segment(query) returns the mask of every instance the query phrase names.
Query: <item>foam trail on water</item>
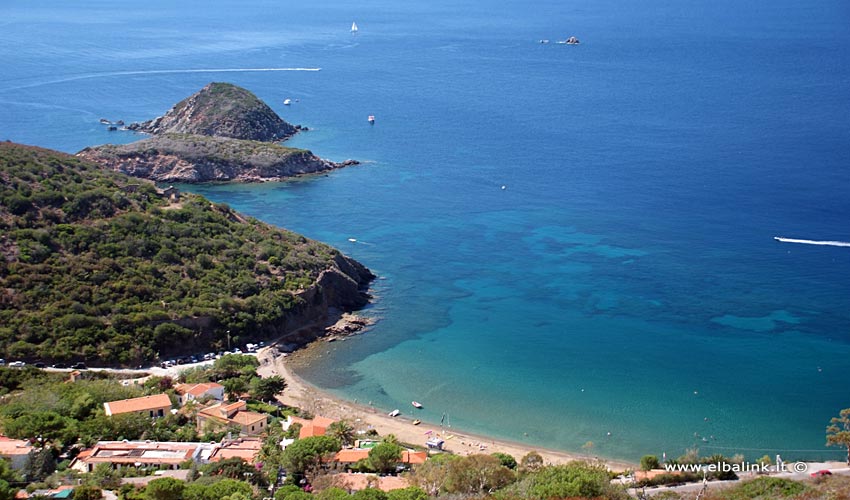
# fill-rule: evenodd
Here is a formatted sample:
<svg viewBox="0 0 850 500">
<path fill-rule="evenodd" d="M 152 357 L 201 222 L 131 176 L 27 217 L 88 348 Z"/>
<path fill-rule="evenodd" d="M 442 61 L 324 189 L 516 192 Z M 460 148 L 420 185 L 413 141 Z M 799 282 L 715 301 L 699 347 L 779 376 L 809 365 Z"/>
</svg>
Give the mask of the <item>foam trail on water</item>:
<svg viewBox="0 0 850 500">
<path fill-rule="evenodd" d="M 774 237 L 775 240 L 780 242 L 789 243 L 805 244 L 812 245 L 831 246 L 844 247 L 850 247 L 850 242 L 834 241 L 820 241 L 814 240 L 796 239 L 780 237 L 776 236 L 778 237 Z"/>
<path fill-rule="evenodd" d="M 72 76 L 24 85 L 0 89 L 0 92 L 30 88 L 59 83 L 88 79 L 122 76 L 165 74 L 215 73 L 256 72 L 274 72 L 291 71 L 318 72 L 322 68 L 294 67 L 273 67 L 271 68 L 211 68 L 189 69 L 153 70 L 141 70 L 108 72 L 96 73 Z"/>
</svg>

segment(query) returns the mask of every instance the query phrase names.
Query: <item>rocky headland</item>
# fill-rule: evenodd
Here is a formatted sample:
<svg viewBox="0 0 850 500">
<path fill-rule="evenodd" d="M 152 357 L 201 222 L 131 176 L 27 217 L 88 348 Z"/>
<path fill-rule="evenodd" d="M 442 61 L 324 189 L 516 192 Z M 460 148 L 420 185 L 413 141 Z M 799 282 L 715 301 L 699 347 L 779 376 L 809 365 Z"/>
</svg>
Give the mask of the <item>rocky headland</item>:
<svg viewBox="0 0 850 500">
<path fill-rule="evenodd" d="M 307 150 L 288 148 L 278 144 L 190 134 L 167 133 L 125 145 L 109 145 L 87 148 L 81 151 L 78 156 L 125 174 L 165 183 L 196 183 L 216 181 L 223 182 L 231 181 L 245 182 L 277 181 L 294 176 L 317 173 L 357 164 L 354 160 L 336 163 L 318 157 Z"/>
</svg>

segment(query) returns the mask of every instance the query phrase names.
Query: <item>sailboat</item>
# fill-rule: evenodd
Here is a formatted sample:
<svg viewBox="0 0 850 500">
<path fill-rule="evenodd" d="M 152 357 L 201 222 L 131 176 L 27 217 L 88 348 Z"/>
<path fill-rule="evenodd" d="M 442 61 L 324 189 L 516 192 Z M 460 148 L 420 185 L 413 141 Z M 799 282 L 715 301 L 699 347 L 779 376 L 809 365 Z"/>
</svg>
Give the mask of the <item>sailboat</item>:
<svg viewBox="0 0 850 500">
<path fill-rule="evenodd" d="M 357 33 L 359 30 L 357 24 L 356 26 L 356 22 L 352 22 L 351 30 L 351 33 Z"/>
</svg>

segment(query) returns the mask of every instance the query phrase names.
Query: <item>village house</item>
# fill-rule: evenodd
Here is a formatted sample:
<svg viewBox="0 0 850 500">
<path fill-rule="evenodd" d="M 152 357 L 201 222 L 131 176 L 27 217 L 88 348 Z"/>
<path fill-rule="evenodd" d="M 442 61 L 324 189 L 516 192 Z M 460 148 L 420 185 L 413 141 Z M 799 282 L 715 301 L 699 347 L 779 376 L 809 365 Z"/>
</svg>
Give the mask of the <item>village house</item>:
<svg viewBox="0 0 850 500">
<path fill-rule="evenodd" d="M 206 429 L 211 425 L 233 426 L 240 428 L 240 435 L 255 435 L 261 433 L 266 429 L 268 422 L 268 415 L 247 410 L 247 404 L 244 400 L 233 403 L 217 403 L 200 410 L 197 415 L 197 429 L 202 430 Z"/>
<path fill-rule="evenodd" d="M 33 445 L 28 441 L 13 439 L 4 436 L 0 436 L 0 456 L 10 461 L 11 467 L 16 470 L 21 470 L 25 468 L 34 451 Z"/>
<path fill-rule="evenodd" d="M 355 464 L 361 460 L 367 459 L 369 454 L 370 449 L 362 448 L 355 448 L 351 449 L 343 449 L 336 453 L 333 460 L 336 462 L 346 466 Z M 425 451 L 421 451 L 403 450 L 399 463 L 406 466 L 423 464 L 427 459 L 429 454 Z"/>
<path fill-rule="evenodd" d="M 107 416 L 112 416 L 121 414 L 134 413 L 155 418 L 163 417 L 171 411 L 172 404 L 168 395 L 164 394 L 155 395 L 116 401 L 104 403 L 105 412 Z"/>
<path fill-rule="evenodd" d="M 188 384 L 178 384 L 173 388 L 178 395 L 179 404 L 182 406 L 191 401 L 207 399 L 214 399 L 221 402 L 224 398 L 224 394 L 225 390 L 223 385 L 213 382 L 208 383 Z"/>
<path fill-rule="evenodd" d="M 84 450 L 71 462 L 70 468 L 85 473 L 92 472 L 99 463 L 110 463 L 113 468 L 120 469 L 126 467 L 167 469 L 179 469 L 181 464 L 187 460 L 191 460 L 197 463 L 207 463 L 214 450 L 218 445 L 214 443 L 179 442 L 131 441 L 100 441 L 92 448 Z"/>
<path fill-rule="evenodd" d="M 288 430 L 293 424 L 300 424 L 301 428 L 299 432 L 299 439 L 303 439 L 307 437 L 320 436 L 325 435 L 328 427 L 337 421 L 325 417 L 317 416 L 310 420 L 289 415 L 284 423 L 282 421 L 282 426 L 284 431 Z"/>
<path fill-rule="evenodd" d="M 407 478 L 399 476 L 379 476 L 374 474 L 362 473 L 342 473 L 334 475 L 334 486 L 344 489 L 350 493 L 369 488 L 376 488 L 386 492 L 393 490 L 406 488 L 411 486 L 410 482 Z"/>
</svg>

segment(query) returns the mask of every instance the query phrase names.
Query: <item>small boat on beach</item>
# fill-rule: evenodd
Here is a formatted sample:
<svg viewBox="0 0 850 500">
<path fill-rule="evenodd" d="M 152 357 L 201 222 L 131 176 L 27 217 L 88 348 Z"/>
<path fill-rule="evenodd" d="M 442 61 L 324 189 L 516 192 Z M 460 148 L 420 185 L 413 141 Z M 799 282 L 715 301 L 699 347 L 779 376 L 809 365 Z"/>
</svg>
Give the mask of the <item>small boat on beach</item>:
<svg viewBox="0 0 850 500">
<path fill-rule="evenodd" d="M 413 425 L 417 425 L 421 424 L 421 420 L 417 419 L 412 422 Z"/>
<path fill-rule="evenodd" d="M 412 406 L 413 406 L 418 409 L 422 409 L 423 407 L 424 406 L 420 403 L 416 401 L 413 401 L 411 402 Z"/>
<path fill-rule="evenodd" d="M 399 409 L 396 409 L 388 413 L 388 416 L 392 417 L 396 417 L 400 415 L 401 413 Z"/>
</svg>

